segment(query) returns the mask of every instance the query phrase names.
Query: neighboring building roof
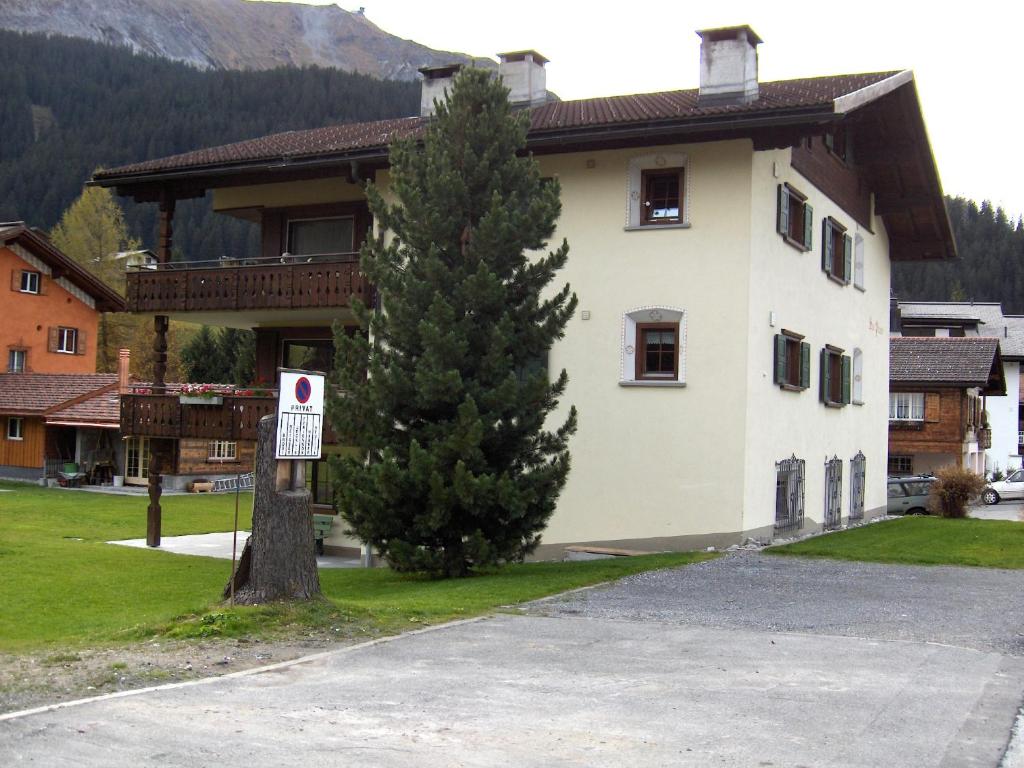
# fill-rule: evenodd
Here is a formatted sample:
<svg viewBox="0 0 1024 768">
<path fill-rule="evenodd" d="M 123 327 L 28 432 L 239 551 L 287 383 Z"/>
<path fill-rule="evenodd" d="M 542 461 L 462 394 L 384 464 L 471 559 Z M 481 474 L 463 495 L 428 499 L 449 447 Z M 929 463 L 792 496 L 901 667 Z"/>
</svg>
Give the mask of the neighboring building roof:
<svg viewBox="0 0 1024 768">
<path fill-rule="evenodd" d="M 530 139 L 547 132 L 663 121 L 681 122 L 726 115 L 736 117 L 761 115 L 807 107 L 832 106 L 835 99 L 894 76 L 897 72 L 869 73 L 760 83 L 760 96 L 755 102 L 729 105 L 700 105 L 697 89 L 552 102 L 531 109 Z M 347 153 L 354 150 L 385 149 L 394 139 L 418 136 L 431 118 L 411 117 L 360 123 L 346 124 L 309 130 L 291 131 L 104 170 L 96 174 L 96 181 L 140 174 Z"/>
<path fill-rule="evenodd" d="M 47 424 L 54 425 L 77 426 L 102 426 L 118 428 L 120 424 L 120 395 L 117 389 L 110 388 L 93 395 L 89 396 L 65 406 L 61 406 L 48 411 L 45 419 Z"/>
<path fill-rule="evenodd" d="M 941 326 L 942 321 L 950 321 L 949 325 L 977 325 L 977 335 L 999 339 L 1001 356 L 1004 360 L 1017 361 L 1024 361 L 1024 317 L 1004 314 L 1000 302 L 900 302 L 898 304 L 903 322 L 914 326 L 914 320 L 929 326 Z"/>
<path fill-rule="evenodd" d="M 986 394 L 1005 395 L 1006 391 L 1000 349 L 1000 339 L 981 337 L 891 337 L 890 342 L 890 384 L 926 384 L 959 387 L 982 387 Z"/>
<path fill-rule="evenodd" d="M 29 227 L 23 222 L 0 224 L 0 247 L 16 244 L 22 247 L 50 267 L 55 278 L 63 277 L 93 298 L 99 311 L 104 312 L 121 312 L 126 310 L 126 303 L 120 295 L 54 246 L 47 236 Z"/>
<path fill-rule="evenodd" d="M 67 407 L 117 386 L 118 374 L 49 374 L 15 373 L 11 374 L 0 374 L 0 415 L 48 415 L 51 409 Z"/>
</svg>

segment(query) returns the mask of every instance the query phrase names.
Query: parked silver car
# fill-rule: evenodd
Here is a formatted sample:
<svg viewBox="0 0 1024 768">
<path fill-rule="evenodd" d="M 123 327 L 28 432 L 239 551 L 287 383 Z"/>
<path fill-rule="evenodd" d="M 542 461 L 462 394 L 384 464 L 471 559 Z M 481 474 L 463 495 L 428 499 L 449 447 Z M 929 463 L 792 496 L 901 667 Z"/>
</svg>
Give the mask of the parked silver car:
<svg viewBox="0 0 1024 768">
<path fill-rule="evenodd" d="M 904 477 L 889 477 L 888 482 L 888 495 L 887 512 L 891 515 L 899 515 L 903 514 L 918 515 L 928 514 L 928 497 L 931 485 L 936 479 L 931 476 L 908 476 Z"/>
<path fill-rule="evenodd" d="M 1004 480 L 990 483 L 981 494 L 982 501 L 989 505 L 997 504 L 1000 500 L 1019 499 L 1024 498 L 1024 470 L 1018 470 L 1013 472 Z"/>
</svg>

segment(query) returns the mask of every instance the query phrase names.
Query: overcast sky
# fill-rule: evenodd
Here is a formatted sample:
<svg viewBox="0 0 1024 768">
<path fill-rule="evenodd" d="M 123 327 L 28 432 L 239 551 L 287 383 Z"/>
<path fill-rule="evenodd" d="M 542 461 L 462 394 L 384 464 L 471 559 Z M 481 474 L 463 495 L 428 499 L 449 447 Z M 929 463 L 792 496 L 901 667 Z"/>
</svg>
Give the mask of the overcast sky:
<svg viewBox="0 0 1024 768">
<path fill-rule="evenodd" d="M 365 16 L 387 32 L 436 48 L 493 57 L 496 52 L 532 48 L 549 58 L 547 86 L 564 99 L 697 87 L 699 42 L 695 29 L 749 23 L 765 42 L 759 49 L 760 80 L 769 80 L 846 73 L 906 69 L 914 70 L 933 149 L 946 193 L 1001 204 L 1014 219 L 1024 211 L 1024 106 L 1024 40 L 1024 2 L 905 3 L 900 0 L 789 4 L 727 0 L 715 4 L 669 0 L 659 3 L 610 3 L 533 0 L 493 3 L 482 0 L 365 0 Z M 331 0 L 301 0 L 316 4 L 336 4 L 353 11 L 359 6 Z"/>
</svg>

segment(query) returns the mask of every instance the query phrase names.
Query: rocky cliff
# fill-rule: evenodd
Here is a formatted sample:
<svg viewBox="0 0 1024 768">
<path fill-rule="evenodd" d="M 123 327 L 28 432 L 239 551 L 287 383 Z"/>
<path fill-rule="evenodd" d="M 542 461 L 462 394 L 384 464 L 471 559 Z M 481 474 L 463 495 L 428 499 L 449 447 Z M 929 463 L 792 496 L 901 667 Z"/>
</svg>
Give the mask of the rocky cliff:
<svg viewBox="0 0 1024 768">
<path fill-rule="evenodd" d="M 434 50 L 387 33 L 361 14 L 350 12 L 336 6 L 316 6 L 286 2 L 253 2 L 249 0 L 0 0 L 0 28 L 78 37 L 117 45 L 206 68 L 263 70 L 281 66 L 317 65 L 359 72 L 389 79 L 415 80 L 418 67 L 472 60 L 468 55 Z"/>
</svg>

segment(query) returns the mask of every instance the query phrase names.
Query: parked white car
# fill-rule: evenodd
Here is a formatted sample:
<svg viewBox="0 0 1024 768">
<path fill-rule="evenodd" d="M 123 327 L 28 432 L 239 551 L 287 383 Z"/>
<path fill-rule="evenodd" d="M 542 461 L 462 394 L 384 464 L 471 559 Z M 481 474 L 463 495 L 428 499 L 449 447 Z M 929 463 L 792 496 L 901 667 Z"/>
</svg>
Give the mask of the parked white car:
<svg viewBox="0 0 1024 768">
<path fill-rule="evenodd" d="M 1000 500 L 1024 499 L 1024 469 L 1012 472 L 1005 480 L 990 483 L 981 494 L 981 498 L 984 503 L 990 505 L 997 504 Z"/>
</svg>

